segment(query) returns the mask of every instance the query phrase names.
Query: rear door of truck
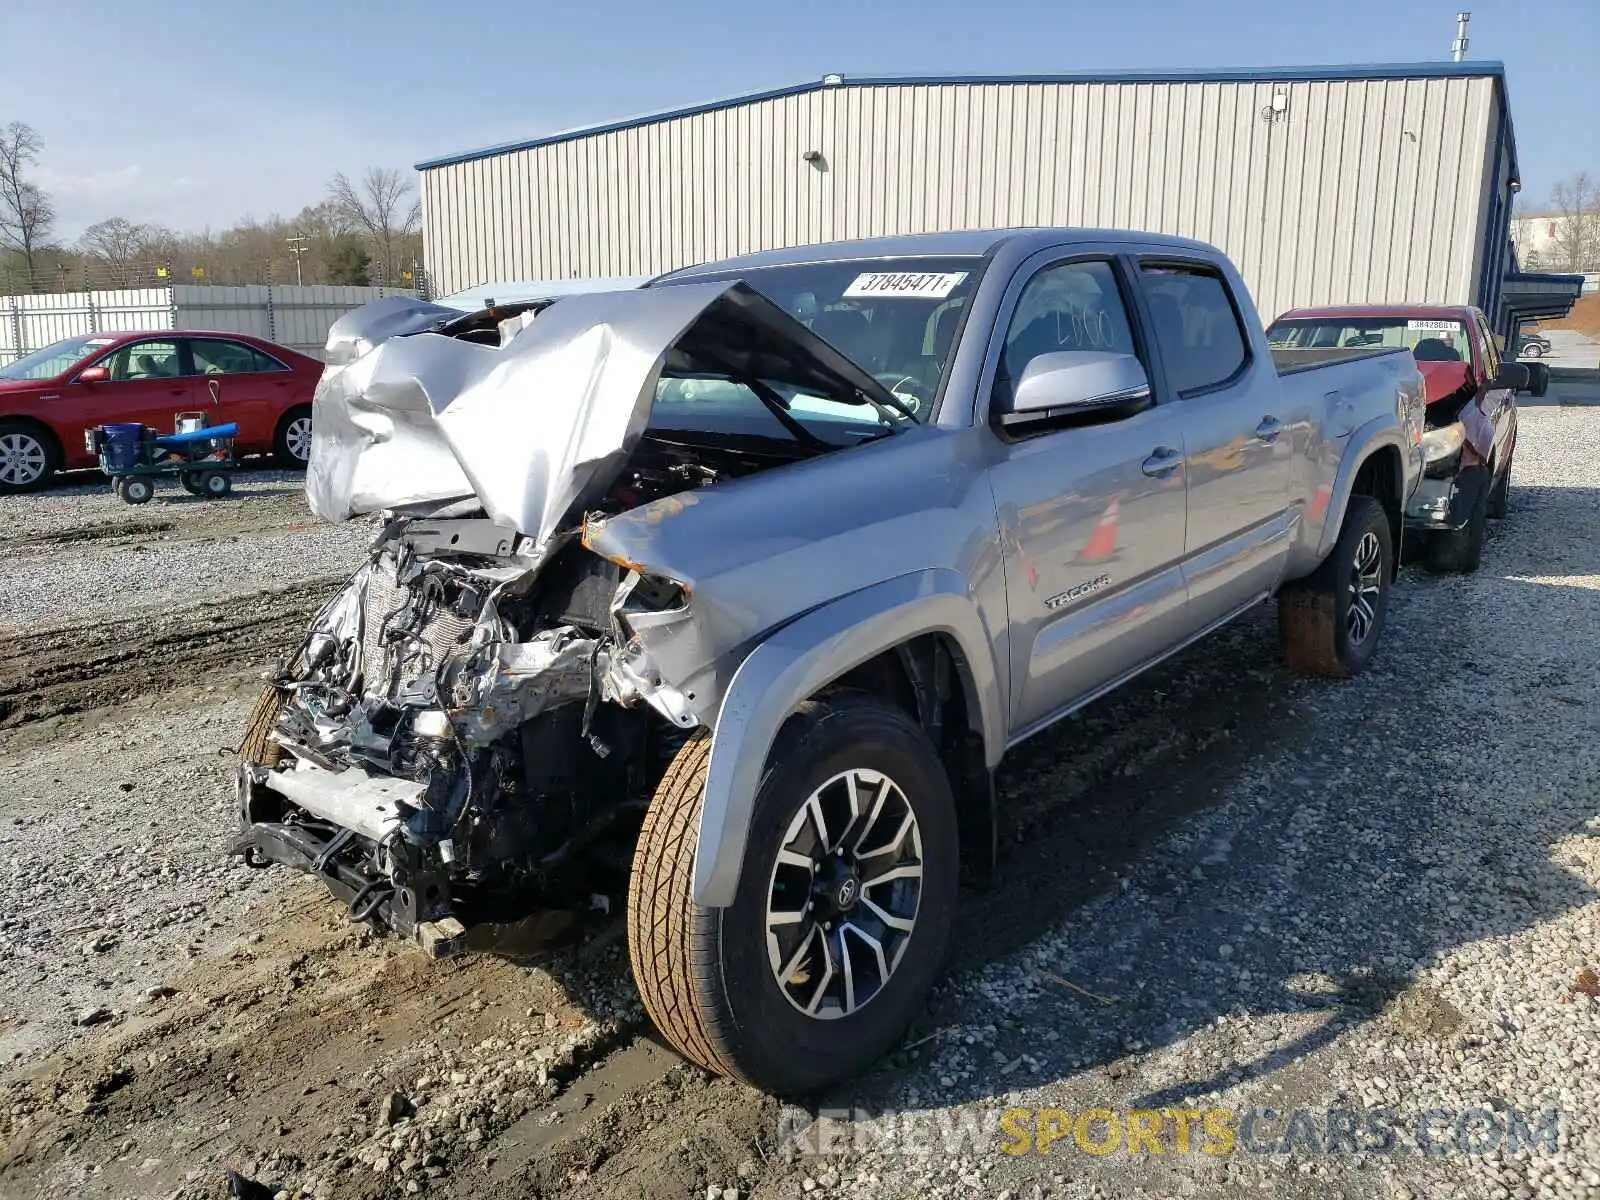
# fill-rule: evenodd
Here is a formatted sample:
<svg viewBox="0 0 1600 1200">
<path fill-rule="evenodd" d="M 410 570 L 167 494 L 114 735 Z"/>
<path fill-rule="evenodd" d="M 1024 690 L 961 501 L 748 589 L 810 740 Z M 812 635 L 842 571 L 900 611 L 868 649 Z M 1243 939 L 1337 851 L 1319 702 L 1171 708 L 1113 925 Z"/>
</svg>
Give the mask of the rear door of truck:
<svg viewBox="0 0 1600 1200">
<path fill-rule="evenodd" d="M 1189 475 L 1184 570 L 1193 630 L 1203 629 L 1273 590 L 1282 577 L 1291 544 L 1291 462 L 1296 436 L 1304 436 L 1305 415 L 1292 410 L 1263 342 L 1251 304 L 1235 279 L 1209 256 L 1164 253 L 1139 256 L 1139 283 L 1165 379 L 1165 389 L 1183 413 Z"/>
</svg>

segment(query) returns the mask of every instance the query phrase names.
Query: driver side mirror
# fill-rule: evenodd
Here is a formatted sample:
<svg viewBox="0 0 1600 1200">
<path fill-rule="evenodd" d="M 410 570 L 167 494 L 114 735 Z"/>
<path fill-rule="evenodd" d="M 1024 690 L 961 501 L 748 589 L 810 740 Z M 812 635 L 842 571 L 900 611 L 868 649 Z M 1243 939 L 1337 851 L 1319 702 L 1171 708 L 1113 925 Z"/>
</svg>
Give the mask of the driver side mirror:
<svg viewBox="0 0 1600 1200">
<path fill-rule="evenodd" d="M 1015 385 L 1010 410 L 1000 414 L 999 421 L 1006 430 L 1079 415 L 1098 414 L 1107 417 L 1131 416 L 1153 404 L 1148 376 L 1135 355 L 1102 351 L 1056 351 L 1036 355 L 1027 365 Z"/>
<path fill-rule="evenodd" d="M 89 367 L 79 373 L 76 378 L 77 383 L 92 384 L 108 382 L 110 378 L 109 369 L 104 366 L 99 365 Z"/>
<path fill-rule="evenodd" d="M 1528 390 L 1531 382 L 1530 371 L 1526 365 L 1513 362 L 1502 362 L 1498 373 L 1491 382 L 1490 386 L 1497 389 L 1507 389 L 1520 392 Z"/>
</svg>

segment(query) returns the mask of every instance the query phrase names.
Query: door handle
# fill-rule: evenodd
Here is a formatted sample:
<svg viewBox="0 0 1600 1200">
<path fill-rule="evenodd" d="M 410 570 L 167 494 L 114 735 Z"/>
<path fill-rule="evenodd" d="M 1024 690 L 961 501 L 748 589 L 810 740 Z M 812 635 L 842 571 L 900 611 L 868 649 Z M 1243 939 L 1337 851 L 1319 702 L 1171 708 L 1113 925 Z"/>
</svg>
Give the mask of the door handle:
<svg viewBox="0 0 1600 1200">
<path fill-rule="evenodd" d="M 1256 438 L 1269 443 L 1275 440 L 1281 432 L 1283 427 L 1282 422 L 1273 416 L 1269 415 L 1264 417 L 1255 429 L 1254 434 Z"/>
<path fill-rule="evenodd" d="M 1167 478 L 1183 464 L 1183 457 L 1180 452 L 1164 447 L 1159 447 L 1140 464 L 1144 475 L 1156 478 Z"/>
</svg>

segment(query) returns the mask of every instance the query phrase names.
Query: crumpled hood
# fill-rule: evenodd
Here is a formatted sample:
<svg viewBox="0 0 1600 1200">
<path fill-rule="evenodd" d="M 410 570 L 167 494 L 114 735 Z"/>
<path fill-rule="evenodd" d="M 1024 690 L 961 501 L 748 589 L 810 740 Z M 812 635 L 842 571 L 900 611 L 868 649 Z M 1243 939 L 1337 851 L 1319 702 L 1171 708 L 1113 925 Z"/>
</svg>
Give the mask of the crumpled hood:
<svg viewBox="0 0 1600 1200">
<path fill-rule="evenodd" d="M 862 394 L 886 398 L 883 386 L 745 283 L 722 281 L 569 296 L 555 301 L 502 346 L 488 346 L 426 331 L 460 312 L 404 298 L 380 301 L 345 316 L 330 330 L 327 367 L 315 394 L 307 493 L 312 511 L 328 520 L 477 494 L 490 518 L 535 539 L 537 556 L 554 533 L 604 494 L 636 445 L 648 421 L 661 371 L 675 348 L 689 361 L 710 362 L 764 379 L 792 381 L 824 395 L 860 404 Z"/>
</svg>

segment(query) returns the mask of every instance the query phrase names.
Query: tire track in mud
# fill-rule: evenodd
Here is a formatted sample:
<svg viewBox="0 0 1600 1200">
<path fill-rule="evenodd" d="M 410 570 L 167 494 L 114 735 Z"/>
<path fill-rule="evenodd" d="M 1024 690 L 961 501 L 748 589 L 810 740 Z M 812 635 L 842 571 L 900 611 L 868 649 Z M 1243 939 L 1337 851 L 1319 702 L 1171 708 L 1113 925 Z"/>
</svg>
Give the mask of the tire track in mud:
<svg viewBox="0 0 1600 1200">
<path fill-rule="evenodd" d="M 0 730 L 13 730 L 47 718 L 122 704 L 141 696 L 190 686 L 257 666 L 280 656 L 345 576 L 328 575 L 226 599 L 200 601 L 186 607 L 72 625 L 0 640 Z"/>
<path fill-rule="evenodd" d="M 78 546 L 88 543 L 134 540 L 154 535 L 166 534 L 176 529 L 178 521 L 166 519 L 134 519 L 101 522 L 40 533 L 4 538 L 0 538 L 0 555 L 13 555 L 37 549 L 48 550 L 64 546 Z"/>
</svg>

